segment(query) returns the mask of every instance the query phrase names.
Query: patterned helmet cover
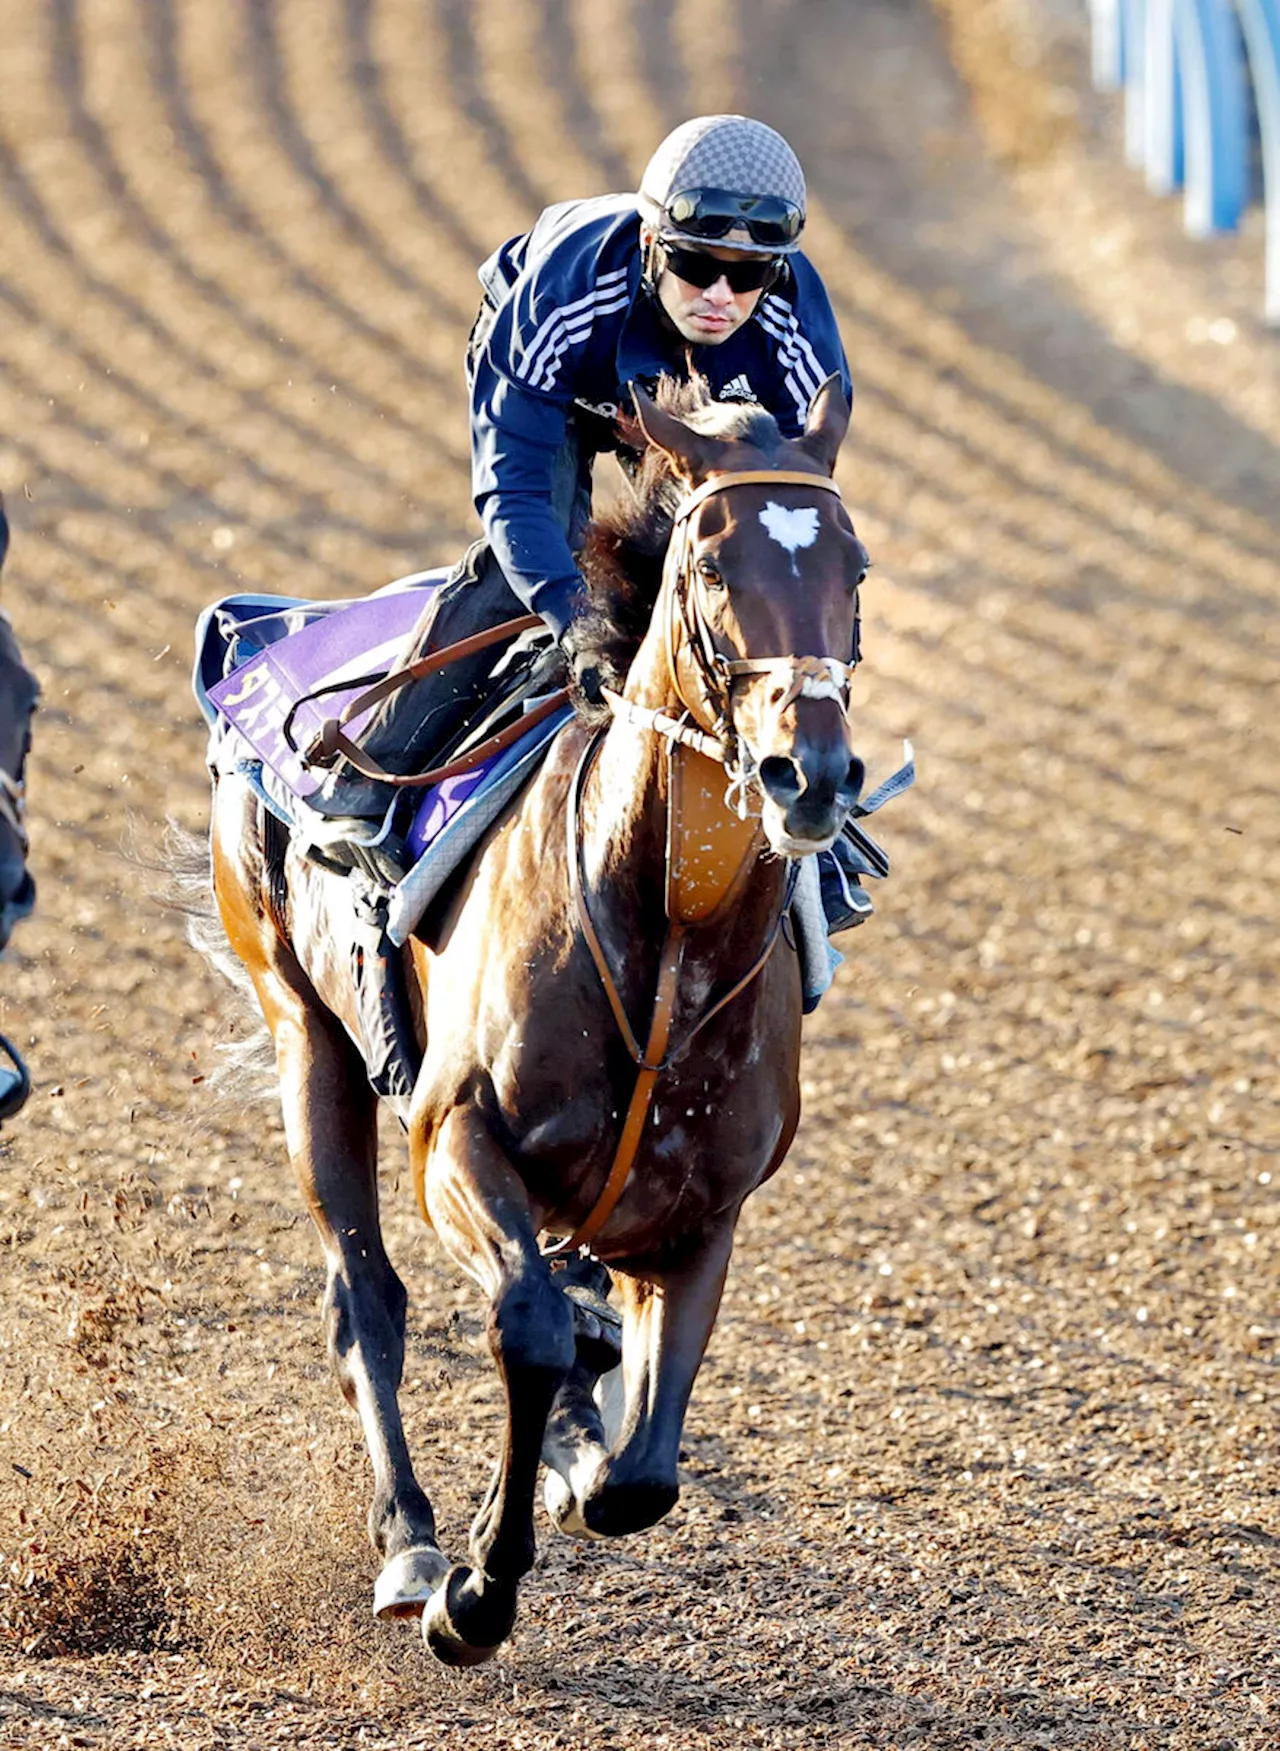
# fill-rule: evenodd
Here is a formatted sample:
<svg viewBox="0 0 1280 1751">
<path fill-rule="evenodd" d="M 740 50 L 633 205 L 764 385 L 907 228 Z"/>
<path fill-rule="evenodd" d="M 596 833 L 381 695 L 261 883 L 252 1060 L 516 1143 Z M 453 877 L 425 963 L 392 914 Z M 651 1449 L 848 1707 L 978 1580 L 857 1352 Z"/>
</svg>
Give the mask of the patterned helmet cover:
<svg viewBox="0 0 1280 1751">
<path fill-rule="evenodd" d="M 698 189 L 716 189 L 743 195 L 768 196 L 791 202 L 805 213 L 806 189 L 804 174 L 795 153 L 781 135 L 764 123 L 736 114 L 696 117 L 681 124 L 658 146 L 642 177 L 637 203 L 643 217 L 660 226 L 662 236 L 680 236 L 680 227 L 667 216 L 666 208 L 675 194 Z M 788 252 L 799 245 L 795 242 L 783 246 L 779 253 Z"/>
</svg>

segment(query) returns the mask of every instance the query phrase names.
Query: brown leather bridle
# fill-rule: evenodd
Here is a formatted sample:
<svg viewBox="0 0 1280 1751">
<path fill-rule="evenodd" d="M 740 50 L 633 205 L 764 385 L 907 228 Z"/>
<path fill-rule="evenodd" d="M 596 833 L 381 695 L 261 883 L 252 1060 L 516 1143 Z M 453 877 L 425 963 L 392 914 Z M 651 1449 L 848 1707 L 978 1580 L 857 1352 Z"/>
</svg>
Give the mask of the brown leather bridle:
<svg viewBox="0 0 1280 1751">
<path fill-rule="evenodd" d="M 684 716 L 637 705 L 606 689 L 605 696 L 616 719 L 660 735 L 677 744 L 722 763 L 739 793 L 739 814 L 746 815 L 745 793 L 752 775 L 743 773 L 732 723 L 732 687 L 741 676 L 786 675 L 784 707 L 803 695 L 839 698 L 845 713 L 854 664 L 830 657 L 731 658 L 716 649 L 698 588 L 691 518 L 712 495 L 747 485 L 799 485 L 839 495 L 838 485 L 828 477 L 787 470 L 757 470 L 715 475 L 688 494 L 675 511 L 659 606 L 670 679 Z M 661 955 L 653 1013 L 643 1049 L 629 1019 L 589 908 L 582 864 L 581 806 L 588 776 L 604 735 L 602 729 L 585 746 L 571 789 L 566 822 L 570 876 L 580 927 L 637 1077 L 608 1177 L 591 1211 L 570 1235 L 543 1249 L 550 1256 L 567 1254 L 589 1244 L 604 1227 L 626 1189 L 659 1076 L 708 1022 L 753 982 L 768 961 L 781 930 L 781 908 L 762 952 L 743 976 L 688 1027 L 674 1049 L 669 1045 L 688 926 L 670 914 L 671 874 L 668 868 L 668 927 Z M 681 685 L 678 651 L 681 640 L 691 654 L 703 698 L 691 702 Z M 671 855 L 675 785 L 668 785 L 668 861 Z"/>
<path fill-rule="evenodd" d="M 780 710 L 802 696 L 839 698 L 845 710 L 855 663 L 829 656 L 732 658 L 715 648 L 696 565 L 693 514 L 712 496 L 744 485 L 800 486 L 841 496 L 837 483 L 827 476 L 780 469 L 743 471 L 714 475 L 688 494 L 676 508 L 658 611 L 665 627 L 669 679 L 688 720 L 678 724 L 669 714 L 634 705 L 606 688 L 605 696 L 614 714 L 638 728 L 648 728 L 717 758 L 726 766 L 742 812 L 754 772 L 745 770 L 731 720 L 734 686 L 742 678 L 772 675 L 784 676 L 787 683 Z M 699 699 L 690 701 L 682 684 L 678 656 L 682 648 L 688 651 L 698 682 Z"/>
</svg>

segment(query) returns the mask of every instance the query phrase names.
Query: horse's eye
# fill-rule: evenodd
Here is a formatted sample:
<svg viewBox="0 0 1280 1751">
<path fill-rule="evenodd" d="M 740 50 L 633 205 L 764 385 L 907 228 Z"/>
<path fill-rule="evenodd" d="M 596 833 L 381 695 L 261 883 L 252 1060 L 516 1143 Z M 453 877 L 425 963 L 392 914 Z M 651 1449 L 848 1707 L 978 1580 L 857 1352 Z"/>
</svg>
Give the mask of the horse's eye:
<svg viewBox="0 0 1280 1751">
<path fill-rule="evenodd" d="M 715 561 L 708 556 L 704 555 L 697 561 L 697 568 L 700 575 L 707 584 L 713 587 L 723 587 L 724 582 L 723 575 Z"/>
</svg>

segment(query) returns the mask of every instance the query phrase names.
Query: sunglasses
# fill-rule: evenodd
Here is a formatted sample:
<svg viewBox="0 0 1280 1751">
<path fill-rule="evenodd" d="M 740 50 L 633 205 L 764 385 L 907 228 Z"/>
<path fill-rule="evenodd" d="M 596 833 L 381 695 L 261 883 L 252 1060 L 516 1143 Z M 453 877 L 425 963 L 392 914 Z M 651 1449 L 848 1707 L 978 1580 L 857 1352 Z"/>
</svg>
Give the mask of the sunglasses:
<svg viewBox="0 0 1280 1751">
<path fill-rule="evenodd" d="M 762 248 L 779 248 L 794 243 L 803 228 L 804 214 L 799 207 L 778 197 L 743 195 L 717 189 L 703 189 L 677 193 L 666 205 L 666 216 L 683 234 L 709 241 L 720 240 L 736 228 L 745 228 L 753 243 Z"/>
<path fill-rule="evenodd" d="M 736 294 L 760 289 L 772 283 L 779 271 L 780 264 L 776 259 L 760 260 L 723 261 L 697 250 L 687 250 L 664 244 L 663 248 L 666 264 L 677 278 L 698 289 L 705 289 L 723 277 Z"/>
</svg>

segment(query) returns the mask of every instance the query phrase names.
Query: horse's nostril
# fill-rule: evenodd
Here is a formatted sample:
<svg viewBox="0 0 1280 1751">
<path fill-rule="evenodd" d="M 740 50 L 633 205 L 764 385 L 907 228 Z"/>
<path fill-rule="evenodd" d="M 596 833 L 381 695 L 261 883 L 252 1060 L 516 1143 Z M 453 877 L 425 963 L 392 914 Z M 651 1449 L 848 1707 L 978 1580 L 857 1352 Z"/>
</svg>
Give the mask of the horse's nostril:
<svg viewBox="0 0 1280 1751">
<path fill-rule="evenodd" d="M 768 756 L 760 762 L 759 777 L 768 795 L 779 805 L 790 803 L 800 794 L 803 786 L 794 761 L 783 756 Z"/>
<path fill-rule="evenodd" d="M 850 759 L 845 780 L 841 788 L 842 797 L 848 800 L 851 804 L 856 802 L 861 795 L 865 781 L 865 764 L 859 757 L 855 756 Z"/>
</svg>

